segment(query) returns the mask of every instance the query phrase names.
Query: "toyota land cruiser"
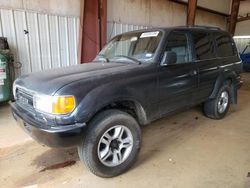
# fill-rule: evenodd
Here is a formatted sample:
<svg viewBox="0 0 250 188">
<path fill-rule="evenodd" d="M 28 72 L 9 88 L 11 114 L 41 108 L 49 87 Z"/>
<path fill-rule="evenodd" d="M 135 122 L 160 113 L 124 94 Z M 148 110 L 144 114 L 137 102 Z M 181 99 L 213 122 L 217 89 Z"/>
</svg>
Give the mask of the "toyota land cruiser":
<svg viewBox="0 0 250 188">
<path fill-rule="evenodd" d="M 131 32 L 119 35 L 113 38 L 96 57 L 94 62 L 25 75 L 17 79 L 13 87 L 15 101 L 11 104 L 14 118 L 18 121 L 20 126 L 32 137 L 39 142 L 52 147 L 78 147 L 79 157 L 94 174 L 103 177 L 111 177 L 119 175 L 129 169 L 135 161 L 141 144 L 141 132 L 140 127 L 160 118 L 173 113 L 199 104 L 203 104 L 205 115 L 213 119 L 223 119 L 232 103 L 237 103 L 237 91 L 241 84 L 240 77 L 242 66 L 235 44 L 231 36 L 226 32 L 216 28 L 195 26 L 193 27 L 180 27 L 143 30 Z"/>
</svg>

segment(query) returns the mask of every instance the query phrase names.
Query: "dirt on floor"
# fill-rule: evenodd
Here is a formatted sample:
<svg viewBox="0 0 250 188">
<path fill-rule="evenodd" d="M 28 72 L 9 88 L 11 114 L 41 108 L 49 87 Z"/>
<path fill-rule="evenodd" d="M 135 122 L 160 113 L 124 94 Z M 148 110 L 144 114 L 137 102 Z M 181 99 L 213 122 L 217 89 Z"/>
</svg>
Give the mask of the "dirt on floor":
<svg viewBox="0 0 250 188">
<path fill-rule="evenodd" d="M 242 77 L 243 84 L 241 90 L 245 90 L 250 91 L 250 72 L 248 73 L 244 73 L 241 75 Z"/>
<path fill-rule="evenodd" d="M 250 177 L 247 176 L 250 171 L 250 149 L 249 145 L 250 141 L 250 87 L 246 86 L 250 83 L 250 74 L 243 74 L 244 85 L 239 93 L 239 104 L 231 106 L 230 112 L 225 119 L 217 121 L 209 119 L 203 116 L 201 108 L 199 106 L 192 109 L 167 118 L 162 119 L 143 128 L 143 142 L 141 151 L 138 159 L 135 165 L 126 173 L 118 177 L 109 179 L 103 179 L 95 176 L 90 173 L 79 160 L 76 148 L 64 149 L 53 149 L 40 145 L 31 139 L 17 126 L 13 120 L 8 106 L 4 106 L 0 107 L 0 187 L 27 187 L 31 188 L 40 187 L 110 187 L 146 187 L 205 188 L 220 188 L 224 187 L 229 188 L 250 187 Z"/>
</svg>

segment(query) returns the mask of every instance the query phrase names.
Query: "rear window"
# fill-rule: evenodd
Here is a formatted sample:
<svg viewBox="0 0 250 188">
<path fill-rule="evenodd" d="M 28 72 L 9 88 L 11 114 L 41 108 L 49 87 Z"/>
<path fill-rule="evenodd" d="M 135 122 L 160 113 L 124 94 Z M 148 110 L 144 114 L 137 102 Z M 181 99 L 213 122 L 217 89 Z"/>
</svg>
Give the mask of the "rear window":
<svg viewBox="0 0 250 188">
<path fill-rule="evenodd" d="M 203 32 L 192 32 L 192 37 L 193 37 L 196 60 L 203 60 L 215 58 L 215 54 L 213 42 L 211 39 L 211 38 L 210 34 Z"/>
<path fill-rule="evenodd" d="M 217 47 L 217 52 L 219 57 L 225 57 L 234 56 L 236 53 L 235 47 L 232 38 L 226 35 L 220 34 L 221 33 L 216 33 L 215 35 L 215 39 Z"/>
</svg>

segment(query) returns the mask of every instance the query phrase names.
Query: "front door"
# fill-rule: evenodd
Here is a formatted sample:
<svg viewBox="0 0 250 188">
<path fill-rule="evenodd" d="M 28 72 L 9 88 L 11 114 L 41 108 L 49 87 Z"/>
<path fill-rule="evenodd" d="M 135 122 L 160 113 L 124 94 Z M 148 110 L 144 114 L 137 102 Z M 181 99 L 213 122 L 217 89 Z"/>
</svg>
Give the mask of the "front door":
<svg viewBox="0 0 250 188">
<path fill-rule="evenodd" d="M 164 66 L 160 66 L 158 72 L 158 88 L 159 96 L 158 110 L 161 115 L 162 116 L 173 111 L 183 108 L 191 106 L 193 103 L 193 95 L 197 89 L 197 85 L 198 79 L 196 63 L 192 61 L 192 57 L 190 41 L 190 37 L 188 33 L 183 31 L 174 31 L 169 34 L 166 43 L 165 51 L 172 51 L 176 53 L 177 57 L 177 61 L 175 64 L 171 65 Z"/>
</svg>

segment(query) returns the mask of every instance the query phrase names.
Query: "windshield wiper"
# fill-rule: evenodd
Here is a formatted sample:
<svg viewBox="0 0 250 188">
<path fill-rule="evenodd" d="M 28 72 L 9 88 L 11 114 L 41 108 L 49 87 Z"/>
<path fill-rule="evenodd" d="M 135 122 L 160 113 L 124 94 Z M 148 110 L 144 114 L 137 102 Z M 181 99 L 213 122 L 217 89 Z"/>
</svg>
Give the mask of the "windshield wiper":
<svg viewBox="0 0 250 188">
<path fill-rule="evenodd" d="M 119 56 L 114 56 L 115 59 L 116 57 L 119 58 L 125 58 L 130 60 L 139 64 L 139 65 L 143 63 L 135 58 L 129 56 L 121 55 L 117 55 Z"/>
</svg>

